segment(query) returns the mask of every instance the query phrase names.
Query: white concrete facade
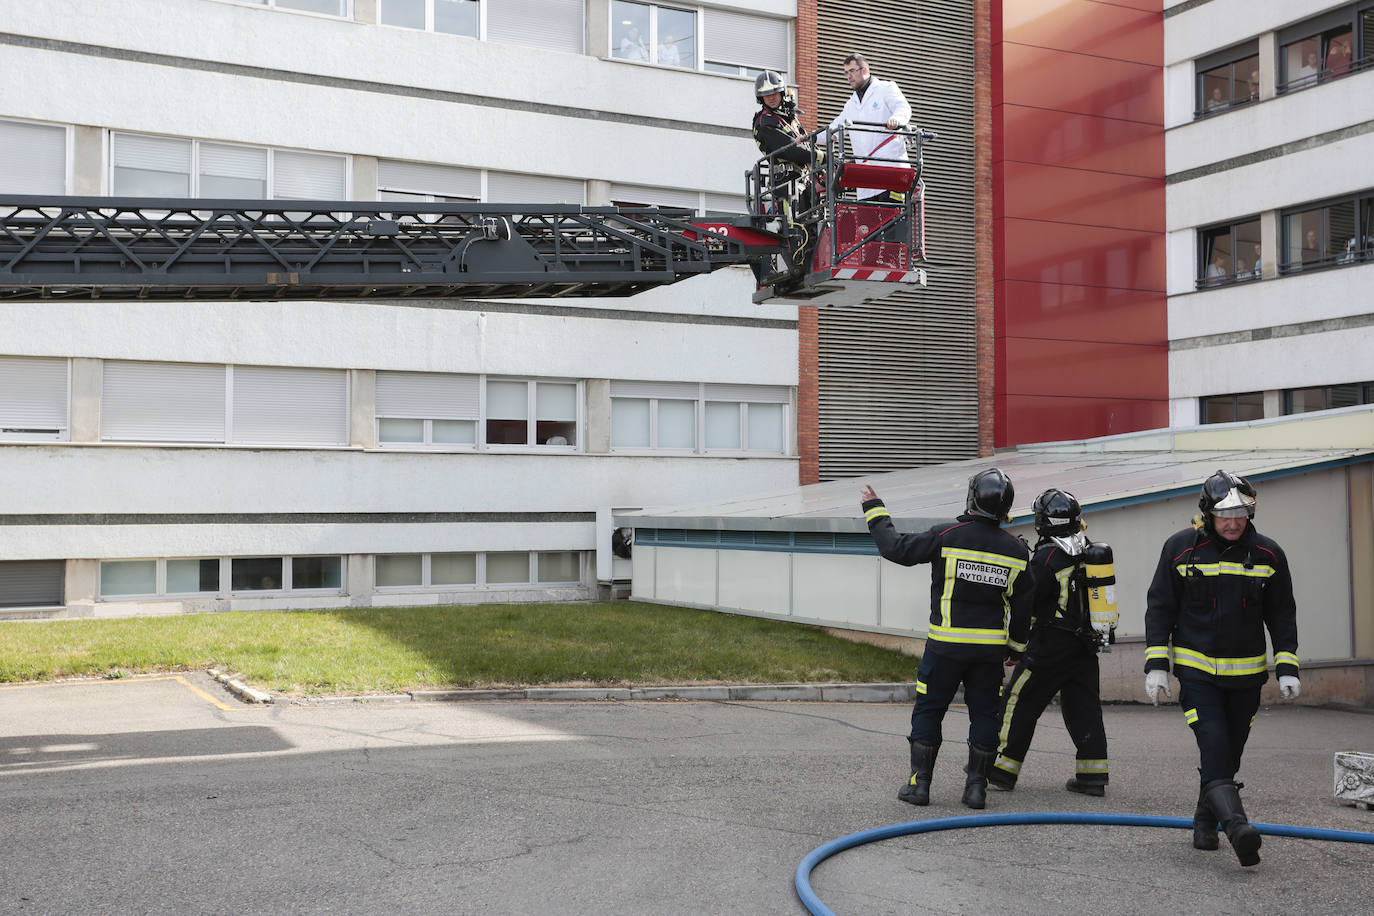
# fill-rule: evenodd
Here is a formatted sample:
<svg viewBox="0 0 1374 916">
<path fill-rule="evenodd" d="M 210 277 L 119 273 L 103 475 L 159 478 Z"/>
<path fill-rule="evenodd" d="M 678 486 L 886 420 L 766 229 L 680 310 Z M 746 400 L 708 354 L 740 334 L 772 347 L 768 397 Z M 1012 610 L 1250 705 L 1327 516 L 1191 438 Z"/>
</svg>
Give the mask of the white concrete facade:
<svg viewBox="0 0 1374 916">
<path fill-rule="evenodd" d="M 10 493 L 0 510 L 0 587 L 6 562 L 65 562 L 61 604 L 34 607 L 0 603 L 0 616 L 120 615 L 214 610 L 594 597 L 600 583 L 629 578 L 629 562 L 611 556 L 611 511 L 776 490 L 796 483 L 797 310 L 751 304 L 752 278 L 744 268 L 731 268 L 627 299 L 478 302 L 8 303 L 0 314 L 0 360 L 66 359 L 69 373 L 67 422 L 59 441 L 23 441 L 22 434 L 0 434 L 0 465 Z M 67 0 L 51 3 L 0 2 L 0 47 L 7 77 L 0 94 L 0 121 L 65 129 L 64 187 L 40 192 L 106 196 L 116 192 L 112 137 L 124 133 L 341 157 L 348 199 L 376 199 L 379 160 L 477 171 L 484 192 L 493 173 L 575 181 L 587 205 L 608 205 L 615 185 L 660 189 L 708 208 L 743 199 L 743 173 L 756 155 L 748 127 L 755 103 L 748 77 L 622 61 L 607 54 L 610 0 L 586 0 L 584 55 L 378 24 L 377 0 L 346 1 L 338 18 L 229 0 Z M 116 442 L 103 437 L 102 376 L 112 361 L 347 370 L 346 445 L 282 446 L 212 442 Z M 576 436 L 567 447 L 505 446 L 478 442 L 450 448 L 379 444 L 376 377 L 385 372 L 436 373 L 577 386 Z M 694 448 L 616 447 L 610 384 L 616 381 L 700 385 Z M 520 554 L 531 553 L 530 581 L 379 587 L 376 556 L 460 555 Z M 221 560 L 220 585 L 190 596 L 102 594 L 101 562 L 155 560 L 161 584 L 167 560 Z M 780 445 L 758 449 L 709 446 L 704 405 L 727 388 L 744 404 L 756 387 L 784 418 Z M 232 586 L 233 560 L 247 557 L 338 557 L 335 584 L 298 594 L 284 587 L 257 595 Z M 717 7 L 790 31 L 797 5 L 789 0 L 693 4 L 699 36 Z M 540 578 L 541 552 L 562 565 L 574 554 L 579 573 Z M 0 195 L 28 191 L 0 179 Z"/>
<path fill-rule="evenodd" d="M 1374 268 L 1367 249 L 1374 244 L 1358 227 L 1349 235 L 1366 253 L 1344 260 L 1331 252 L 1320 266 L 1295 264 L 1291 249 L 1284 250 L 1286 215 L 1354 198 L 1356 211 L 1374 192 L 1374 105 L 1374 70 L 1357 59 L 1374 51 L 1374 35 L 1360 34 L 1370 3 L 1321 0 L 1214 0 L 1203 3 L 1166 0 L 1164 25 L 1169 367 L 1172 426 L 1187 426 L 1207 421 L 1206 400 L 1248 394 L 1252 406 L 1262 397 L 1265 418 L 1286 412 L 1292 393 L 1303 389 L 1362 386 L 1374 381 L 1374 307 L 1369 296 Z M 1356 66 L 1303 81 L 1287 71 L 1285 48 L 1308 35 L 1336 35 L 1341 18 L 1354 24 Z M 1206 280 L 1204 233 L 1257 222 L 1263 256 L 1254 276 L 1229 277 L 1217 283 Z M 1259 72 L 1254 97 L 1210 111 L 1199 93 L 1200 76 L 1230 58 L 1244 59 Z M 1235 251 L 1234 272 L 1251 269 Z"/>
</svg>

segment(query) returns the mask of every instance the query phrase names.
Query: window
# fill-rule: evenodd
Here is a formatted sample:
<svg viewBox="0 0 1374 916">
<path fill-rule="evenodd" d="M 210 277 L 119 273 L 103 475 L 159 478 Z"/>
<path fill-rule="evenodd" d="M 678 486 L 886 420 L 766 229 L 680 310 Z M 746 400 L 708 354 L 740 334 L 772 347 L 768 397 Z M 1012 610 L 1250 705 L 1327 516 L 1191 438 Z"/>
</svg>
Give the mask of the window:
<svg viewBox="0 0 1374 916">
<path fill-rule="evenodd" d="M 530 574 L 531 562 L 531 554 L 524 552 L 490 552 L 485 555 L 486 563 L 486 585 L 497 585 L 527 584 L 533 581 Z"/>
<path fill-rule="evenodd" d="M 1374 6 L 1366 3 L 1351 5 L 1302 22 L 1279 33 L 1279 68 L 1278 91 L 1282 93 L 1306 88 L 1364 70 L 1374 64 Z"/>
<path fill-rule="evenodd" d="M 790 70 L 791 31 L 787 20 L 746 14 L 712 8 L 703 10 L 704 26 L 697 10 L 623 0 L 613 0 L 611 7 L 610 53 L 613 58 L 624 60 L 750 77 L 770 68 L 784 74 Z"/>
<path fill-rule="evenodd" d="M 487 380 L 486 388 L 485 444 L 490 445 L 530 445 L 574 447 L 578 444 L 578 387 L 577 383 L 494 380 Z"/>
<path fill-rule="evenodd" d="M 67 193 L 67 127 L 8 120 L 0 120 L 0 194 L 42 194 L 61 195 Z"/>
<path fill-rule="evenodd" d="M 1200 230 L 1198 234 L 1199 246 L 1199 272 L 1196 284 L 1198 289 L 1214 287 L 1234 282 L 1260 278 L 1262 269 L 1260 223 L 1258 217 L 1240 222 Z"/>
<path fill-rule="evenodd" d="M 378 200 L 433 202 L 456 202 L 485 200 L 502 203 L 567 203 L 580 205 L 585 203 L 585 184 L 582 180 L 547 176 L 491 171 L 485 173 L 486 191 L 483 195 L 483 170 L 470 168 L 388 160 L 378 160 Z"/>
<path fill-rule="evenodd" d="M 446 447 L 475 445 L 480 405 L 480 380 L 478 376 L 382 371 L 377 371 L 378 444 Z"/>
<path fill-rule="evenodd" d="M 624 207 L 682 208 L 697 213 L 701 213 L 702 203 L 700 192 L 675 188 L 654 187 L 612 183 L 610 187 L 610 197 L 613 205 Z"/>
<path fill-rule="evenodd" d="M 1328 266 L 1343 266 L 1374 260 L 1374 193 L 1365 193 L 1282 214 L 1282 243 L 1279 269 L 1282 274 Z"/>
<path fill-rule="evenodd" d="M 236 593 L 249 592 L 317 591 L 339 592 L 343 589 L 342 560 L 341 556 L 304 556 L 300 557 L 240 557 L 231 559 L 231 590 Z"/>
<path fill-rule="evenodd" d="M 1253 42 L 1246 47 L 1223 52 L 1220 58 L 1216 55 L 1197 62 L 1197 79 L 1195 109 L 1195 118 L 1211 115 L 1258 99 L 1260 77 L 1258 52 Z"/>
<path fill-rule="evenodd" d="M 174 198 L 196 197 L 205 198 L 335 200 L 347 198 L 347 161 L 345 156 L 215 143 L 204 141 L 126 133 L 112 133 L 110 195 Z"/>
<path fill-rule="evenodd" d="M 21 561 L 0 561 L 0 609 L 61 607 L 64 601 L 65 560 L 25 560 Z"/>
<path fill-rule="evenodd" d="M 1263 392 L 1250 392 L 1248 393 L 1205 397 L 1200 399 L 1200 416 L 1202 424 L 1223 423 L 1263 419 Z"/>
<path fill-rule="evenodd" d="M 478 0 L 381 0 L 379 20 L 381 24 L 477 38 L 481 37 L 481 5 Z"/>
<path fill-rule="evenodd" d="M 68 438 L 69 369 L 67 360 L 59 358 L 0 357 L 0 441 L 43 441 L 64 440 Z"/>
<path fill-rule="evenodd" d="M 478 585 L 478 553 L 426 553 L 419 554 L 378 555 L 375 559 L 375 586 L 379 588 L 404 588 L 474 586 Z"/>
<path fill-rule="evenodd" d="M 611 448 L 624 450 L 741 451 L 788 454 L 790 439 L 790 390 L 784 387 L 762 386 L 703 385 L 697 383 L 629 382 L 615 380 L 610 387 L 612 409 Z"/>
<path fill-rule="evenodd" d="M 105 441 L 154 441 L 284 445 L 342 446 L 348 444 L 348 413 L 347 376 L 344 370 L 285 367 L 229 366 L 108 360 L 103 365 L 101 412 L 101 439 Z"/>
<path fill-rule="evenodd" d="M 221 560 L 217 558 L 207 559 L 162 559 L 101 561 L 99 576 L 99 593 L 101 598 L 213 595 L 219 592 Z"/>
<path fill-rule="evenodd" d="M 582 553 L 577 551 L 500 551 L 483 553 L 427 553 L 376 555 L 374 566 L 374 586 L 380 589 L 440 589 L 524 585 L 580 585 L 582 574 Z"/>
<path fill-rule="evenodd" d="M 1333 409 L 1374 403 L 1374 382 L 1364 382 L 1330 386 L 1289 389 L 1284 392 L 1284 414 L 1293 414 Z"/>
</svg>

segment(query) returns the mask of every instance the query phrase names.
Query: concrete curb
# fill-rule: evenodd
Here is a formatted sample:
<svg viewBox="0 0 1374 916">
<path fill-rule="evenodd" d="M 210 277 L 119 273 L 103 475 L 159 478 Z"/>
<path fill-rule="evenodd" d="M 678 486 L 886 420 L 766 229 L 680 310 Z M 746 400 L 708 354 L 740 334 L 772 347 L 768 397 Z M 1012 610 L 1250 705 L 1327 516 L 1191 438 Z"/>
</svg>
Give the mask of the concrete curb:
<svg viewBox="0 0 1374 916">
<path fill-rule="evenodd" d="M 612 701 L 731 701 L 889 702 L 910 703 L 915 697 L 915 683 L 888 683 L 884 684 L 844 684 L 659 686 L 626 688 L 602 687 L 556 687 L 489 689 L 423 690 L 397 694 L 304 698 L 270 697 L 254 702 L 296 703 L 302 705 L 361 702 L 464 702 L 497 700 Z M 232 691 L 234 682 L 226 682 Z M 258 696 L 268 697 L 254 690 Z"/>
<path fill-rule="evenodd" d="M 226 673 L 212 668 L 207 673 L 216 680 L 221 683 L 233 694 L 245 702 L 263 704 L 272 703 L 276 701 L 271 695 L 255 689 Z"/>
</svg>

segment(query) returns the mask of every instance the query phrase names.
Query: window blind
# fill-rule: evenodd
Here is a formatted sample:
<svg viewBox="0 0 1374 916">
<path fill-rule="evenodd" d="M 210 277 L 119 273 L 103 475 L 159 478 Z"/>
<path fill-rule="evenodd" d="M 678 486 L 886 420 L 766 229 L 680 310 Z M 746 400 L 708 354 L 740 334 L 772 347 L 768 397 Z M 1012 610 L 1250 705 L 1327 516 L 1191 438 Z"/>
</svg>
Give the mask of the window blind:
<svg viewBox="0 0 1374 916">
<path fill-rule="evenodd" d="M 344 370 L 283 367 L 235 366 L 233 370 L 233 441 L 239 443 L 260 443 L 314 445 L 346 445 L 348 441 L 347 377 Z"/>
<path fill-rule="evenodd" d="M 56 358 L 0 357 L 0 433 L 6 428 L 49 430 L 64 430 L 67 426 L 68 404 L 68 368 L 66 359 Z"/>
<path fill-rule="evenodd" d="M 560 203 L 581 205 L 585 203 L 585 183 L 581 180 L 566 178 L 492 171 L 488 173 L 487 186 L 487 201 L 501 203 Z"/>
<path fill-rule="evenodd" d="M 790 399 L 790 391 L 787 387 L 775 386 L 726 385 L 708 385 L 706 387 L 706 400 L 711 401 L 753 402 L 766 403 L 788 403 Z"/>
<path fill-rule="evenodd" d="M 697 383 L 679 382 L 630 381 L 612 380 L 610 384 L 610 397 L 675 399 L 696 400 L 700 393 L 700 387 Z"/>
<path fill-rule="evenodd" d="M 460 167 L 382 159 L 378 163 L 378 189 L 437 195 L 437 196 L 479 199 L 481 194 L 481 170 Z"/>
<path fill-rule="evenodd" d="M 273 155 L 274 170 L 272 196 L 278 199 L 319 200 L 346 200 L 346 176 L 345 159 L 340 156 L 315 154 L 278 150 Z"/>
<path fill-rule="evenodd" d="M 202 175 L 211 175 L 220 177 L 249 179 L 266 181 L 267 175 L 267 150 L 260 148 L 243 147 L 206 143 L 201 143 L 200 148 L 200 171 Z"/>
<path fill-rule="evenodd" d="M 105 440 L 211 442 L 224 442 L 225 368 L 220 365 L 119 361 L 105 361 L 103 369 L 101 419 L 101 438 Z"/>
<path fill-rule="evenodd" d="M 62 605 L 65 568 L 65 562 L 61 560 L 0 561 L 0 607 L 49 607 Z"/>
<path fill-rule="evenodd" d="M 620 184 L 612 184 L 610 190 L 611 201 L 657 207 L 685 208 L 695 212 L 700 208 L 700 195 L 695 191 Z"/>
<path fill-rule="evenodd" d="M 580 54 L 584 53 L 584 0 L 501 0 L 487 3 L 487 19 L 486 36 L 488 40 L 532 46 L 546 49 Z"/>
<path fill-rule="evenodd" d="M 378 371 L 376 375 L 376 408 L 378 417 L 429 419 L 478 420 L 480 401 L 479 377 L 453 374 L 390 371 Z"/>
<path fill-rule="evenodd" d="M 790 72 L 790 30 L 788 21 L 707 8 L 705 12 L 704 38 L 706 60 L 738 64 L 756 68 Z"/>
<path fill-rule="evenodd" d="M 67 131 L 64 127 L 0 120 L 0 193 L 47 194 L 66 194 L 66 143 Z"/>
<path fill-rule="evenodd" d="M 113 139 L 113 158 L 115 167 L 178 173 L 189 175 L 191 163 L 191 141 L 132 134 L 114 134 Z"/>
</svg>

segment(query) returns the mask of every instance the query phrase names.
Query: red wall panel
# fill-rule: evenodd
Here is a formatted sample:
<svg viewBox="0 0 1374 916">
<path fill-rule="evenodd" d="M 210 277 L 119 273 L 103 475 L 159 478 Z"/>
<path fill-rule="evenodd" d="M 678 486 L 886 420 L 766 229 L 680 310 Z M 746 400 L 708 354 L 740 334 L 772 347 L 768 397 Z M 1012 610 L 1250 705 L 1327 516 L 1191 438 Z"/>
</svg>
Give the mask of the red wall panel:
<svg viewBox="0 0 1374 916">
<path fill-rule="evenodd" d="M 1029 442 L 1082 438 L 1168 426 L 1167 319 L 1165 293 L 1162 0 L 1003 0 L 994 3 L 993 64 L 993 206 L 995 444 L 1000 447 Z"/>
</svg>

